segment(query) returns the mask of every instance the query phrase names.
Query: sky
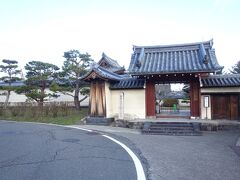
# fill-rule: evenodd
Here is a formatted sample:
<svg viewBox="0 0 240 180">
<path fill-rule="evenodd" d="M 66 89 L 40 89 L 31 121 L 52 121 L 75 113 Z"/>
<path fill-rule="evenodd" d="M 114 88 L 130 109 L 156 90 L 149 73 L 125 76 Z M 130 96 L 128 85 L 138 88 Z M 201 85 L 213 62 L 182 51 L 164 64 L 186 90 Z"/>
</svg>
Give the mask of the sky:
<svg viewBox="0 0 240 180">
<path fill-rule="evenodd" d="M 77 49 L 83 53 L 88 52 L 96 62 L 100 59 L 103 52 L 123 65 L 128 68 L 131 56 L 133 45 L 161 45 L 198 42 L 205 41 L 213 39 L 215 49 L 217 58 L 220 65 L 225 66 L 225 72 L 240 59 L 240 50 L 239 46 L 240 38 L 240 1 L 238 0 L 123 0 L 117 1 L 115 0 L 0 0 L 0 60 L 5 59 L 18 60 L 20 68 L 24 69 L 25 64 L 30 61 L 34 60 L 46 62 L 62 67 L 64 59 L 62 54 L 66 51 L 73 49 Z"/>
</svg>

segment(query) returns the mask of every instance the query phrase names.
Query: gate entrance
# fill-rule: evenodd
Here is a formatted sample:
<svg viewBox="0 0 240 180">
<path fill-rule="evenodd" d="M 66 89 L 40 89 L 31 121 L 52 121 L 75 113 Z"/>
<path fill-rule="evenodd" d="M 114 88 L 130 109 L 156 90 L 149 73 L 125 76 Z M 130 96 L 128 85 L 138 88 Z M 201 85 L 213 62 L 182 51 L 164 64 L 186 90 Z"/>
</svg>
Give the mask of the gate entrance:
<svg viewBox="0 0 240 180">
<path fill-rule="evenodd" d="M 160 75 L 162 76 L 157 75 L 153 75 L 147 79 L 146 84 L 146 106 L 147 116 L 152 117 L 171 117 L 176 117 L 180 116 L 189 118 L 190 116 L 195 117 L 199 117 L 200 115 L 200 90 L 199 75 L 193 74 L 168 74 L 166 75 Z M 171 98 L 176 100 L 169 100 L 171 101 L 175 101 L 175 103 L 173 102 L 164 102 L 166 103 L 160 102 L 164 99 L 158 99 L 161 100 L 157 102 L 155 94 L 156 94 L 156 88 L 154 88 L 160 84 L 165 84 L 165 88 L 167 89 L 167 84 L 175 84 L 178 83 L 183 83 L 188 84 L 189 88 L 188 97 L 188 99 L 184 98 L 183 99 L 179 98 Z M 188 102 L 189 102 L 188 107 L 179 107 L 180 101 L 186 104 Z M 188 100 L 189 101 L 184 101 L 184 100 Z"/>
<path fill-rule="evenodd" d="M 189 118 L 190 116 L 190 106 L 189 85 L 177 84 L 156 84 L 155 86 L 156 100 L 156 117 L 172 117 Z"/>
</svg>

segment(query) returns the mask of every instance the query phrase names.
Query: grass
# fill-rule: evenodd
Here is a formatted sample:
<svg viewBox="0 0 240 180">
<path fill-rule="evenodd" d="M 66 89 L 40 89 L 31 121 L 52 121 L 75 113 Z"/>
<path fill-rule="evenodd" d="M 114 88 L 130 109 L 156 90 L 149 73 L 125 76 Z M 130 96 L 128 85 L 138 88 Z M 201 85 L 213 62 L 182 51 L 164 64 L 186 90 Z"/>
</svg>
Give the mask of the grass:
<svg viewBox="0 0 240 180">
<path fill-rule="evenodd" d="M 20 109 L 8 109 L 7 111 L 0 113 L 0 119 L 7 120 L 9 120 L 21 122 L 34 122 L 49 123 L 63 125 L 71 125 L 78 124 L 81 120 L 82 119 L 87 116 L 88 112 L 88 108 L 83 108 L 79 111 L 74 110 L 76 109 L 71 109 L 66 112 L 68 113 L 66 113 L 62 111 L 61 110 L 54 114 L 52 111 L 47 113 L 41 112 L 37 109 L 33 109 L 29 108 L 28 110 L 19 108 Z M 24 112 L 22 111 L 25 110 Z"/>
</svg>

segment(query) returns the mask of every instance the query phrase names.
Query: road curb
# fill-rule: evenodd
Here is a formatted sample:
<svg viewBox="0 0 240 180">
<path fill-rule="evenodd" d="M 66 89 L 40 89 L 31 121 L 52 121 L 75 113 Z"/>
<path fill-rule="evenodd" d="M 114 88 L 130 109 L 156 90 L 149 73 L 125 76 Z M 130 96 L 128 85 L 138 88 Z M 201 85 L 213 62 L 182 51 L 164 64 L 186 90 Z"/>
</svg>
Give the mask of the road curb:
<svg viewBox="0 0 240 180">
<path fill-rule="evenodd" d="M 236 146 L 240 147 L 240 137 L 238 137 L 238 139 L 236 143 Z"/>
</svg>

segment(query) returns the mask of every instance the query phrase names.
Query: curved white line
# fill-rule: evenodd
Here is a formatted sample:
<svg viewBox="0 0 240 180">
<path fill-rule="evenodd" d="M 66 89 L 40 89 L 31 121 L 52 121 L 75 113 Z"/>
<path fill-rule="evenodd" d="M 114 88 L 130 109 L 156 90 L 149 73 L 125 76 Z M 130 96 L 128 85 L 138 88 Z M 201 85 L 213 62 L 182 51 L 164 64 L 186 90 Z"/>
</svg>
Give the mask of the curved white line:
<svg viewBox="0 0 240 180">
<path fill-rule="evenodd" d="M 87 129 L 74 126 L 65 126 L 68 127 L 78 129 L 90 132 L 93 132 L 93 130 L 91 130 Z"/>
<path fill-rule="evenodd" d="M 137 180 L 146 180 L 145 174 L 141 163 L 137 156 L 133 153 L 131 149 L 126 146 L 126 145 L 111 137 L 106 135 L 102 135 L 102 136 L 107 138 L 118 144 L 127 151 L 127 152 L 133 160 L 136 170 L 137 174 Z M 82 128 L 74 126 L 69 126 L 53 124 L 44 123 L 28 122 L 22 122 L 25 123 L 31 123 L 35 124 L 50 125 L 54 126 L 67 127 L 72 128 L 79 129 L 84 131 L 93 132 L 93 130 Z"/>
<path fill-rule="evenodd" d="M 135 165 L 135 166 L 137 173 L 137 179 L 140 180 L 146 180 L 145 174 L 141 163 L 137 156 L 132 152 L 133 151 L 129 149 L 131 148 L 129 148 L 124 144 L 113 138 L 106 135 L 101 135 L 113 141 L 118 144 L 127 151 L 127 152 L 131 157 L 132 158 Z"/>
</svg>

